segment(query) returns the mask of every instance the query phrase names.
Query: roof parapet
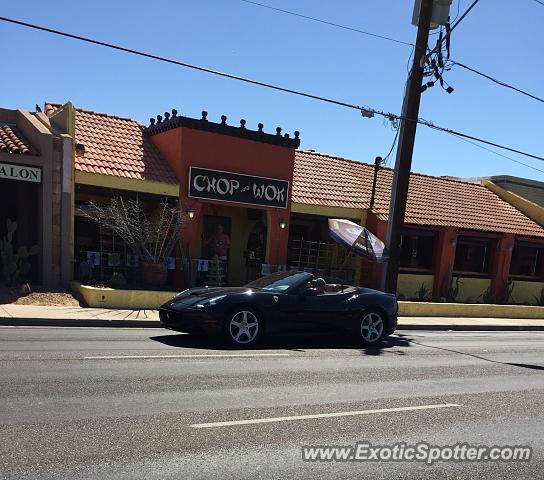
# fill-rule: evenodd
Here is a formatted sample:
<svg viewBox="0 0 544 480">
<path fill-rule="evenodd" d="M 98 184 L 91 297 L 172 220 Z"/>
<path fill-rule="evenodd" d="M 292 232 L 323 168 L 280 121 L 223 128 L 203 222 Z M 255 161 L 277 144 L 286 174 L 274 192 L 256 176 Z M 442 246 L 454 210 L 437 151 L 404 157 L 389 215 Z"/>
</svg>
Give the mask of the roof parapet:
<svg viewBox="0 0 544 480">
<path fill-rule="evenodd" d="M 172 108 L 171 112 L 164 112 L 164 116 L 160 115 L 150 119 L 150 125 L 144 131 L 149 135 L 155 135 L 173 129 L 181 127 L 189 128 L 227 135 L 296 149 L 300 144 L 300 132 L 295 130 L 293 139 L 288 133 L 282 134 L 281 126 L 276 128 L 276 134 L 264 133 L 264 124 L 258 123 L 258 130 L 251 130 L 246 127 L 246 120 L 241 118 L 239 126 L 232 126 L 227 124 L 227 115 L 221 115 L 221 123 L 216 123 L 208 121 L 208 111 L 202 111 L 202 115 L 200 119 L 178 116 L 178 111 Z"/>
</svg>

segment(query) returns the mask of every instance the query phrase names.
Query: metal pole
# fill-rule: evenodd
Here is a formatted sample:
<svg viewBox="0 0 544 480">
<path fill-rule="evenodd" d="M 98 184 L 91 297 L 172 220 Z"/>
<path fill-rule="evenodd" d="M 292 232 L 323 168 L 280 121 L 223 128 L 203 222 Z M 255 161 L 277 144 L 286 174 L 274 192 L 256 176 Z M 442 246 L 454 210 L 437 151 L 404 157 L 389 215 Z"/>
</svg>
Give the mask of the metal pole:
<svg viewBox="0 0 544 480">
<path fill-rule="evenodd" d="M 379 167 L 383 161 L 382 157 L 377 156 L 375 159 L 374 166 L 375 166 L 373 180 L 372 189 L 369 207 L 371 210 L 374 206 L 375 200 L 375 195 L 377 179 L 377 175 L 378 173 Z"/>
<path fill-rule="evenodd" d="M 401 233 L 404 222 L 406 207 L 410 174 L 419 110 L 424 67 L 424 58 L 426 54 L 433 4 L 433 0 L 422 0 L 419 16 L 417 36 L 413 63 L 403 104 L 402 119 L 399 136 L 399 147 L 397 151 L 392 188 L 386 243 L 389 251 L 389 259 L 381 287 L 387 292 L 396 293 L 399 262 Z"/>
</svg>

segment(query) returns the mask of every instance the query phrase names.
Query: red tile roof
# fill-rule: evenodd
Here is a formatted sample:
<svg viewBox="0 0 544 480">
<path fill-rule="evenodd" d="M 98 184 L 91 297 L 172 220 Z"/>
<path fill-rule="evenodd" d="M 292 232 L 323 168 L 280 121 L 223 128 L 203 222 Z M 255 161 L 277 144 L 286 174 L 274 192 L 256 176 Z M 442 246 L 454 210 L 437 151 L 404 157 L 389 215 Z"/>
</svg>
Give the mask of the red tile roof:
<svg viewBox="0 0 544 480">
<path fill-rule="evenodd" d="M 0 151 L 2 152 L 16 154 L 25 154 L 29 155 L 35 153 L 29 142 L 26 140 L 14 125 L 6 124 L 0 126 Z"/>
<path fill-rule="evenodd" d="M 177 179 L 165 159 L 162 158 L 158 150 L 147 135 L 143 133 L 144 127 L 140 122 L 127 118 L 81 109 L 76 109 L 75 126 L 75 143 L 84 145 L 84 152 L 76 154 L 75 161 L 75 169 L 81 171 L 136 179 L 178 184 Z M 46 103 L 44 111 L 51 116 L 61 105 Z"/>
<path fill-rule="evenodd" d="M 405 223 L 413 225 L 444 226 L 470 230 L 511 233 L 519 235 L 544 237 L 544 229 L 482 185 L 470 182 L 411 173 Z M 320 153 L 305 151 L 296 151 L 292 198 L 294 203 L 353 208 L 369 208 L 374 166 L 368 164 Z M 379 171 L 373 212 L 382 220 L 387 220 L 393 173 L 392 169 L 386 168 Z"/>
</svg>

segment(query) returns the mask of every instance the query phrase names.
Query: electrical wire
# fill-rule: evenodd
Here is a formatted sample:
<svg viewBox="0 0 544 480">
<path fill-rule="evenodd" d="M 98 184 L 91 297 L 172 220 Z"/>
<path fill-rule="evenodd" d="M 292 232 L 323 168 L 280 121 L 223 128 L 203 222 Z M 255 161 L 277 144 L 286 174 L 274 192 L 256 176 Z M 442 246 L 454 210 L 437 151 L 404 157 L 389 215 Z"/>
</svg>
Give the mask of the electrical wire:
<svg viewBox="0 0 544 480">
<path fill-rule="evenodd" d="M 367 107 L 363 107 L 342 101 L 307 93 L 284 87 L 204 67 L 124 47 L 81 36 L 9 18 L 0 16 L 0 20 L 9 23 L 93 44 L 132 54 L 191 69 L 267 88 L 348 108 L 357 110 L 367 117 L 378 115 L 392 122 L 403 120 L 417 123 L 439 131 L 462 137 L 522 155 L 544 161 L 544 157 L 539 156 L 460 132 L 436 125 L 431 121 L 423 119 L 414 119 Z"/>
<path fill-rule="evenodd" d="M 347 30 L 388 41 L 409 46 L 416 46 L 412 43 L 400 40 L 390 37 L 366 31 L 329 21 L 287 10 L 282 9 L 250 0 L 239 0 L 242 2 L 282 13 L 289 15 L 298 17 L 320 23 L 339 28 Z"/>
<path fill-rule="evenodd" d="M 534 0 L 534 1 L 543 6 L 544 6 L 544 2 L 543 2 L 540 0 Z"/>
<path fill-rule="evenodd" d="M 544 157 L 539 156 L 528 153 L 509 147 L 489 141 L 467 134 L 447 128 L 437 126 L 430 122 L 423 119 L 419 119 L 417 123 L 428 126 L 430 128 L 464 138 L 469 139 L 492 146 L 515 153 L 539 160 L 544 161 Z M 406 120 L 411 121 L 410 118 Z"/>
<path fill-rule="evenodd" d="M 540 102 L 544 103 L 544 99 L 536 96 L 518 88 L 499 80 L 492 77 L 484 73 L 473 68 L 463 64 L 457 61 L 451 60 L 449 61 L 454 65 L 456 65 L 474 73 L 483 77 L 499 85 L 513 90 L 524 95 Z"/>
<path fill-rule="evenodd" d="M 450 29 L 449 30 L 443 38 L 441 44 L 445 43 L 451 35 L 453 31 L 466 17 L 470 12 L 477 4 L 480 0 L 474 0 L 473 2 L 455 23 L 452 24 Z M 441 45 L 437 45 L 432 51 L 433 52 L 438 51 L 439 48 L 441 48 Z"/>
<path fill-rule="evenodd" d="M 400 127 L 397 127 L 396 130 L 395 136 L 393 140 L 392 144 L 389 151 L 382 161 L 384 165 L 385 167 L 386 165 L 387 167 L 389 158 L 394 149 L 397 142 L 400 130 Z"/>
<path fill-rule="evenodd" d="M 450 24 L 455 22 L 459 16 L 460 10 L 461 0 L 458 0 L 457 5 L 457 11 L 455 16 L 456 17 L 449 21 Z M 438 35 L 443 30 L 443 26 L 440 26 L 440 28 L 438 32 L 432 32 L 428 35 Z"/>
<path fill-rule="evenodd" d="M 375 34 L 340 24 L 317 18 L 278 8 L 251 0 L 239 0 L 242 2 L 253 5 L 272 10 L 289 15 L 324 24 L 358 33 L 369 35 L 382 39 L 405 45 L 412 47 L 412 54 L 415 47 L 413 43 L 406 42 L 381 35 Z M 451 59 L 450 62 L 475 74 L 483 77 L 499 85 L 513 90 L 541 102 L 543 101 L 542 99 L 507 83 L 492 77 L 476 69 Z M 478 0 L 472 3 L 472 5 L 464 12 L 463 16 L 459 18 L 461 0 L 457 1 L 457 11 L 455 17 L 452 21 L 454 25 L 450 31 L 461 21 L 476 4 Z M 435 52 L 438 47 L 438 44 L 435 48 L 428 52 L 428 56 Z M 439 31 L 429 35 L 439 35 L 443 30 L 442 26 Z M 544 3 L 537 0 L 535 0 L 543 5 Z M 445 37 L 443 37 L 443 42 L 445 41 Z M 460 20 L 457 22 L 457 17 Z"/>
<path fill-rule="evenodd" d="M 454 135 L 457 138 L 489 152 L 506 159 L 541 173 L 544 173 L 544 170 L 538 168 L 528 164 L 512 158 L 508 156 L 495 151 L 491 149 L 469 140 L 460 136 Z"/>
</svg>

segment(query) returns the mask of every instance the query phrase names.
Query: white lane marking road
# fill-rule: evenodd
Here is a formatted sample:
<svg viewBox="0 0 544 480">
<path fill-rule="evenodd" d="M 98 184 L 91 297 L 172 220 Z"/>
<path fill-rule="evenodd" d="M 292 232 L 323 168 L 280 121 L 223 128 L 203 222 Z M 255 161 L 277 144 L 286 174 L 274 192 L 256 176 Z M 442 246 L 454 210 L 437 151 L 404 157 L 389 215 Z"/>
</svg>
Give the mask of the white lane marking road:
<svg viewBox="0 0 544 480">
<path fill-rule="evenodd" d="M 429 405 L 424 405 L 400 407 L 353 411 L 338 412 L 317 414 L 301 415 L 282 417 L 275 417 L 241 420 L 218 422 L 203 423 L 190 425 L 190 427 L 199 429 L 204 428 L 208 428 L 257 424 L 290 421 L 313 419 L 328 418 L 342 417 L 375 414 L 390 412 L 397 412 L 423 410 L 446 408 L 461 407 L 461 405 L 455 404 L 433 404 Z"/>
<path fill-rule="evenodd" d="M 168 359 L 175 358 L 236 358 L 259 357 L 268 357 L 289 356 L 289 353 L 258 353 L 254 354 L 249 353 L 245 354 L 196 354 L 160 355 L 122 355 L 100 356 L 84 356 L 83 359 L 91 360 L 108 359 L 159 359 L 164 358 Z"/>
</svg>

